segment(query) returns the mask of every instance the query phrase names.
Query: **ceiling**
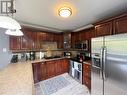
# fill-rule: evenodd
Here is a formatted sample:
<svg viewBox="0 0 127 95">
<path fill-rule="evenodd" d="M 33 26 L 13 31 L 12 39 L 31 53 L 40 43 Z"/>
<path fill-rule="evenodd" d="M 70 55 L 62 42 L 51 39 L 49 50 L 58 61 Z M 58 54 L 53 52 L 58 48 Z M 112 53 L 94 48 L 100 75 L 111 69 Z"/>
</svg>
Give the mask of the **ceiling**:
<svg viewBox="0 0 127 95">
<path fill-rule="evenodd" d="M 36 27 L 49 30 L 58 32 L 65 31 L 73 31 L 77 30 L 81 28 L 81 29 L 89 27 L 92 24 L 102 19 L 104 19 L 127 11 L 127 0 L 15 0 L 15 7 L 17 11 L 15 15 L 15 18 L 23 25 L 32 27 Z M 68 6 L 72 8 L 72 15 L 68 18 L 63 18 L 58 15 L 58 9 L 63 6 Z"/>
</svg>

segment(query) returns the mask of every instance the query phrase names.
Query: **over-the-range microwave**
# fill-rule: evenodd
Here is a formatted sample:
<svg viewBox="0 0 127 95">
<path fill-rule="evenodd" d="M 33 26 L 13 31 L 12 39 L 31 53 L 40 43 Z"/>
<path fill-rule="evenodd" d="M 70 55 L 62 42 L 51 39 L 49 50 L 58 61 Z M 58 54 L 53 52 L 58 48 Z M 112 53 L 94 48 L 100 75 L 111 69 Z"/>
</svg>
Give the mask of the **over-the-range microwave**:
<svg viewBox="0 0 127 95">
<path fill-rule="evenodd" d="M 79 49 L 88 50 L 88 41 L 86 39 L 85 41 L 79 42 L 75 44 L 75 49 Z"/>
</svg>

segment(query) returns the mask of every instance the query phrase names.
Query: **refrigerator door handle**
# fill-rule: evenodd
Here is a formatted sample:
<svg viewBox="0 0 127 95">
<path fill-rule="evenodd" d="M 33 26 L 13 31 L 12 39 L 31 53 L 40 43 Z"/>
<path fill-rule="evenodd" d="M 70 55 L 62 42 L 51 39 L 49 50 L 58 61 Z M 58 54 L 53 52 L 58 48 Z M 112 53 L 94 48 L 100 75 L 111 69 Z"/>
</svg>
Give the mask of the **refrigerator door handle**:
<svg viewBox="0 0 127 95">
<path fill-rule="evenodd" d="M 103 73 L 102 71 L 103 75 L 103 79 L 106 80 L 106 54 L 107 50 L 105 46 L 103 49 Z"/>
<path fill-rule="evenodd" d="M 101 47 L 100 54 L 100 78 L 103 78 L 103 47 Z"/>
</svg>

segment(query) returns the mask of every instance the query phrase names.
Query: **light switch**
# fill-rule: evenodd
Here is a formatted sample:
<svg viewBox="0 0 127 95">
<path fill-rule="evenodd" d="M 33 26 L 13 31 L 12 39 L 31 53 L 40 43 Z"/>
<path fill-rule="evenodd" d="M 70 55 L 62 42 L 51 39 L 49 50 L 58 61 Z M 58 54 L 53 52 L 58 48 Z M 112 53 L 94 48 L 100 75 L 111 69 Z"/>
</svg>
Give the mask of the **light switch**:
<svg viewBox="0 0 127 95">
<path fill-rule="evenodd" d="M 3 48 L 3 52 L 7 52 L 7 49 L 5 48 Z"/>
</svg>

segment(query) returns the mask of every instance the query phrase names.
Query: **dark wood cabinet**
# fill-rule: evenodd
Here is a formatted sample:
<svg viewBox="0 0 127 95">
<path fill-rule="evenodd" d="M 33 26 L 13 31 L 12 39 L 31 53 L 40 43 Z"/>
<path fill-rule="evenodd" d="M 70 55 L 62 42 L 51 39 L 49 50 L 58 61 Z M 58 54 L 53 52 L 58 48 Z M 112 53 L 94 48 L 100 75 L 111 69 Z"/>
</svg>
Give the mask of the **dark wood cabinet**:
<svg viewBox="0 0 127 95">
<path fill-rule="evenodd" d="M 60 34 L 54 33 L 42 32 L 42 31 L 40 32 L 36 30 L 34 30 L 27 28 L 23 28 L 22 31 L 24 34 L 22 37 L 10 36 L 10 50 L 37 50 L 42 49 L 42 44 L 45 42 L 57 42 L 57 45 L 58 49 L 62 49 L 63 47 L 63 35 L 61 32 Z"/>
<path fill-rule="evenodd" d="M 58 33 L 54 34 L 54 42 L 57 42 L 57 48 L 59 49 L 63 49 L 63 43 L 64 45 L 63 38 L 63 33 L 57 34 Z"/>
<path fill-rule="evenodd" d="M 46 64 L 46 78 L 50 78 L 55 76 L 56 74 L 56 66 L 55 61 L 48 61 L 44 64 Z"/>
<path fill-rule="evenodd" d="M 79 42 L 79 32 L 72 32 L 71 35 L 71 48 L 75 48 L 75 44 Z"/>
<path fill-rule="evenodd" d="M 62 62 L 61 61 L 62 67 L 62 73 L 70 72 L 69 71 L 69 60 L 67 59 L 63 59 L 61 60 Z"/>
<path fill-rule="evenodd" d="M 10 41 L 9 39 L 10 50 L 20 50 L 21 44 L 20 45 L 21 41 L 21 37 L 11 36 L 9 36 Z"/>
<path fill-rule="evenodd" d="M 47 61 L 46 64 L 46 78 L 50 78 L 64 73 L 69 72 L 69 65 L 68 61 L 69 63 L 68 59 L 59 59 L 61 60 Z"/>
<path fill-rule="evenodd" d="M 44 61 L 42 64 L 41 62 L 41 73 L 40 78 L 41 80 L 39 81 L 44 80 L 45 80 L 47 75 L 46 74 L 46 65 Z"/>
<path fill-rule="evenodd" d="M 36 83 L 43 80 L 56 76 L 61 74 L 69 72 L 69 60 L 67 59 L 60 59 L 58 60 L 47 61 L 45 62 L 32 63 L 33 71 L 34 82 Z"/>
<path fill-rule="evenodd" d="M 24 34 L 21 38 L 21 50 L 25 50 L 29 49 L 32 50 L 37 48 L 37 33 L 36 32 L 29 29 L 22 29 L 22 31 Z"/>
<path fill-rule="evenodd" d="M 90 90 L 91 88 L 91 67 L 90 63 L 85 63 L 87 64 L 83 64 L 83 84 L 85 84 Z"/>
<path fill-rule="evenodd" d="M 116 19 L 115 19 L 113 24 L 114 26 L 114 34 L 125 33 L 127 33 L 127 15 Z"/>
<path fill-rule="evenodd" d="M 99 24 L 95 26 L 95 37 L 108 35 L 112 35 L 113 26 L 112 21 L 107 21 L 109 22 L 106 22 Z"/>
<path fill-rule="evenodd" d="M 38 63 L 32 63 L 33 71 L 34 83 L 36 83 L 40 81 L 41 81 L 42 77 L 41 67 L 42 63 L 40 62 Z"/>
</svg>

